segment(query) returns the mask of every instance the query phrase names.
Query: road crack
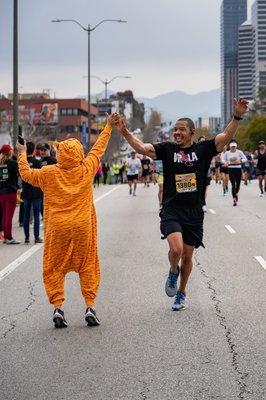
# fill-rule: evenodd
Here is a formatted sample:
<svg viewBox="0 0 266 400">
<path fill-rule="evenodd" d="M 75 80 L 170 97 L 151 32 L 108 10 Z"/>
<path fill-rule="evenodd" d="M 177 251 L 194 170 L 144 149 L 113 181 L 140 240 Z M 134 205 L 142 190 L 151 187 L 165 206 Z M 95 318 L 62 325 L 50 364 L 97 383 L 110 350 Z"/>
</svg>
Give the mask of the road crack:
<svg viewBox="0 0 266 400">
<path fill-rule="evenodd" d="M 146 382 L 142 381 L 139 383 L 142 383 L 143 387 L 143 388 L 140 393 L 141 399 L 143 399 L 144 400 L 148 398 L 149 397 L 147 397 L 150 390 L 149 391 L 148 384 Z"/>
<path fill-rule="evenodd" d="M 27 305 L 26 306 L 23 310 L 12 315 L 12 319 L 10 322 L 10 319 L 11 315 L 1 317 L 1 320 L 8 323 L 9 324 L 9 328 L 1 335 L 1 339 L 6 339 L 10 332 L 12 332 L 16 327 L 17 318 L 21 315 L 29 311 L 30 308 L 32 307 L 36 300 L 36 296 L 34 293 L 34 289 L 37 282 L 38 281 L 33 281 L 35 282 L 30 282 L 27 288 L 29 290 L 28 301 Z"/>
<path fill-rule="evenodd" d="M 210 277 L 206 272 L 199 261 L 197 253 L 196 252 L 195 257 L 196 265 L 204 279 L 206 283 L 207 287 L 210 292 L 210 297 L 212 301 L 215 310 L 215 314 L 218 320 L 220 325 L 224 330 L 225 336 L 229 349 L 231 357 L 231 364 L 233 369 L 235 373 L 237 385 L 239 390 L 238 397 L 240 400 L 244 399 L 246 394 L 252 394 L 248 389 L 246 379 L 249 374 L 241 370 L 240 363 L 240 356 L 237 351 L 237 347 L 234 341 L 232 330 L 228 324 L 225 313 L 222 308 L 222 303 L 219 299 L 214 285 L 215 279 Z"/>
</svg>

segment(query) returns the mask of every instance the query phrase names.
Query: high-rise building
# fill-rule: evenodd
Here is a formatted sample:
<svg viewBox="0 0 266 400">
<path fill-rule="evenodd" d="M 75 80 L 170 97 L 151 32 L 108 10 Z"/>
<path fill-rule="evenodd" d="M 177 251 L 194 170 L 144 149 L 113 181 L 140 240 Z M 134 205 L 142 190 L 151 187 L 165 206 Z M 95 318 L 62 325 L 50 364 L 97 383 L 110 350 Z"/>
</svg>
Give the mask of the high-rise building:
<svg viewBox="0 0 266 400">
<path fill-rule="evenodd" d="M 245 22 L 247 18 L 247 0 L 223 0 L 221 7 L 221 108 L 222 126 L 225 126 L 232 114 L 233 104 L 233 100 L 238 94 L 238 27 Z"/>
<path fill-rule="evenodd" d="M 253 77 L 253 95 L 256 100 L 261 100 L 261 94 L 266 91 L 266 0 L 256 0 L 252 8 L 252 24 L 254 27 L 254 54 Z"/>
<path fill-rule="evenodd" d="M 246 21 L 239 27 L 238 36 L 238 97 L 243 97 L 249 100 L 253 100 L 253 75 L 254 53 L 254 29 L 253 25 Z"/>
</svg>

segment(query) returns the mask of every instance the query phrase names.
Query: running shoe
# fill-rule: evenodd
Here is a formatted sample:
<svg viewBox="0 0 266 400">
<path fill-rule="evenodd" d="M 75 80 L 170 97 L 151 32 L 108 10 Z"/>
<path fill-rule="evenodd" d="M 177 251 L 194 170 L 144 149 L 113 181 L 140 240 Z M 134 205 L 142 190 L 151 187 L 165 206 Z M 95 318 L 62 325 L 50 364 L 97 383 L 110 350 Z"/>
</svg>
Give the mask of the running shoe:
<svg viewBox="0 0 266 400">
<path fill-rule="evenodd" d="M 236 198 L 233 198 L 233 206 L 237 206 L 237 202 Z"/>
<path fill-rule="evenodd" d="M 35 244 L 42 243 L 43 243 L 43 239 L 42 238 L 38 238 L 36 239 L 35 240 Z"/>
<path fill-rule="evenodd" d="M 165 287 L 165 291 L 168 297 L 173 297 L 176 295 L 177 291 L 177 280 L 179 275 L 180 269 L 178 266 L 178 273 L 173 273 L 170 269 L 168 277 L 166 281 Z"/>
<path fill-rule="evenodd" d="M 54 312 L 53 316 L 53 320 L 55 328 L 66 328 L 68 326 L 64 316 L 64 312 L 60 309 L 55 309 Z"/>
<path fill-rule="evenodd" d="M 18 244 L 22 243 L 20 241 L 16 241 L 13 237 L 12 239 L 7 239 L 3 242 L 9 245 Z"/>
<path fill-rule="evenodd" d="M 24 243 L 27 244 L 31 243 L 30 242 L 29 238 L 25 238 L 25 239 Z"/>
<path fill-rule="evenodd" d="M 133 196 L 136 196 L 136 194 L 137 193 L 133 192 Z"/>
<path fill-rule="evenodd" d="M 96 326 L 100 325 L 100 322 L 96 315 L 95 311 L 91 308 L 89 306 L 86 310 L 85 315 L 85 319 L 89 327 L 90 326 Z"/>
<path fill-rule="evenodd" d="M 129 191 L 129 195 L 133 194 L 132 193 L 132 188 L 130 188 Z"/>
<path fill-rule="evenodd" d="M 175 311 L 179 311 L 185 308 L 185 304 L 186 296 L 183 292 L 178 291 L 176 294 L 174 302 L 172 306 L 172 310 Z"/>
</svg>

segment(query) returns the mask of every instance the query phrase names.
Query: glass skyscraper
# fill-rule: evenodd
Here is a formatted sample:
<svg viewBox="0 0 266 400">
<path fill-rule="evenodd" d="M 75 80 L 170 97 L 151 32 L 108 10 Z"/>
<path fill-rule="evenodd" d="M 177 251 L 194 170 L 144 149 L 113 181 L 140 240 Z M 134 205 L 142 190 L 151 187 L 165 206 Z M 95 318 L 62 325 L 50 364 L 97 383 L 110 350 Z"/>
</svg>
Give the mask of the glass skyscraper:
<svg viewBox="0 0 266 400">
<path fill-rule="evenodd" d="M 254 98 L 253 93 L 253 79 L 254 57 L 254 37 L 255 31 L 253 25 L 246 21 L 239 28 L 238 58 L 238 97 L 243 97 L 251 101 Z"/>
<path fill-rule="evenodd" d="M 238 94 L 238 29 L 247 19 L 247 0 L 223 0 L 221 7 L 221 117 L 222 127 L 224 127 L 232 116 L 233 106 L 233 100 Z"/>
<path fill-rule="evenodd" d="M 253 94 L 255 99 L 261 98 L 261 90 L 266 90 L 266 0 L 256 0 L 253 5 L 252 10 L 252 24 L 254 28 L 254 52 L 253 75 Z M 264 111 L 266 112 L 266 108 Z"/>
</svg>

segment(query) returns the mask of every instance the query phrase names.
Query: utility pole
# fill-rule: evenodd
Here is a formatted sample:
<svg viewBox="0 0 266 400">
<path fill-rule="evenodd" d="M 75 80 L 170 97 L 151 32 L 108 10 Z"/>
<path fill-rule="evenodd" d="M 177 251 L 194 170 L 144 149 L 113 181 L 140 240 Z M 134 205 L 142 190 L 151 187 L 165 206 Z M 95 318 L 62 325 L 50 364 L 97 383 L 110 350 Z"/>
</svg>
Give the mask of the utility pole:
<svg viewBox="0 0 266 400">
<path fill-rule="evenodd" d="M 18 93 L 18 0 L 14 0 L 14 7 L 13 30 L 13 128 L 12 141 L 14 146 L 16 143 L 19 130 L 19 119 L 18 110 L 19 106 Z"/>
</svg>

